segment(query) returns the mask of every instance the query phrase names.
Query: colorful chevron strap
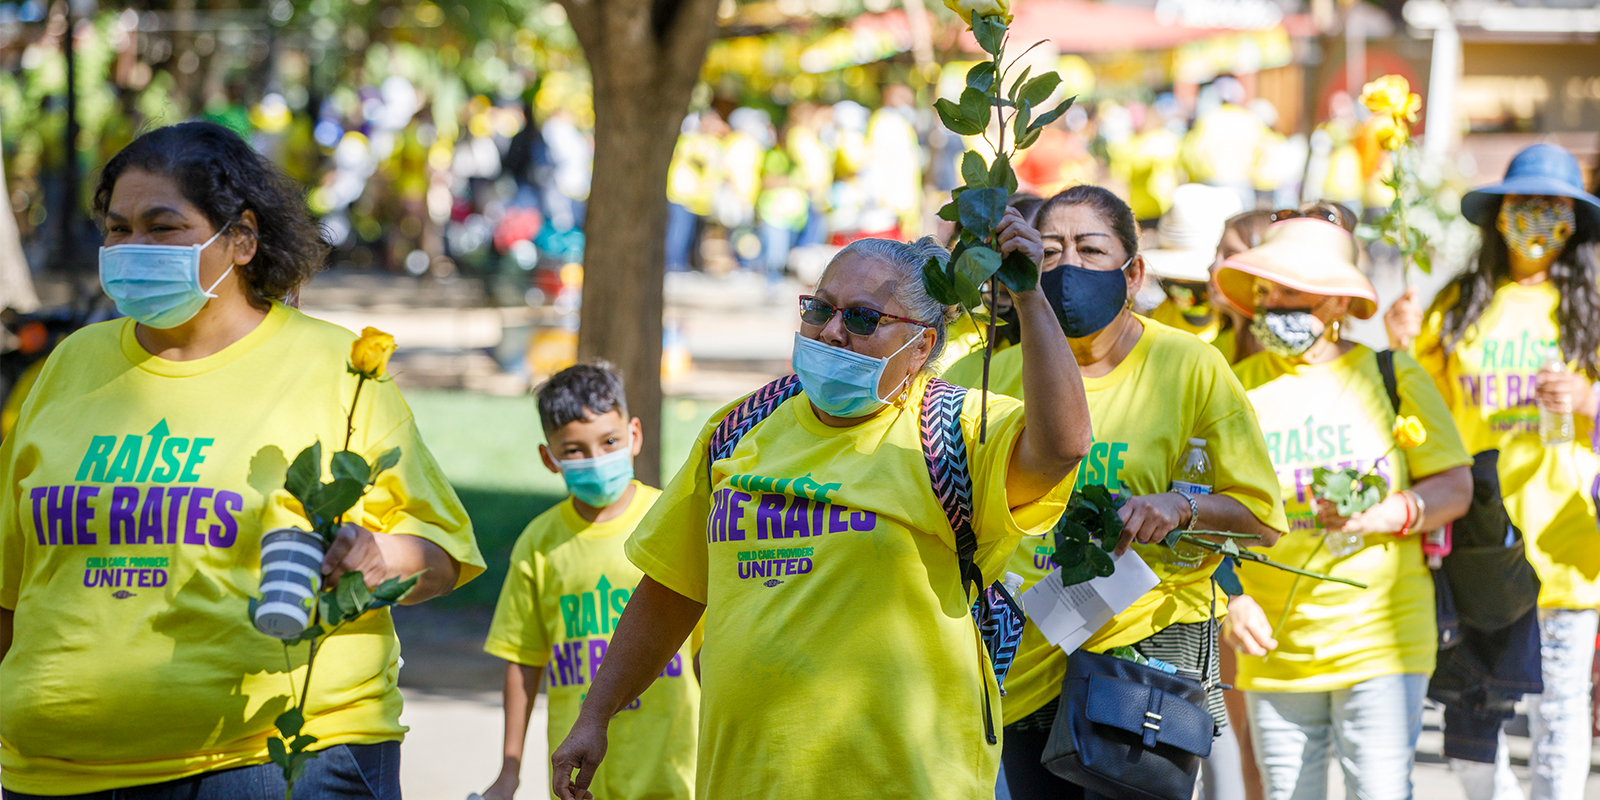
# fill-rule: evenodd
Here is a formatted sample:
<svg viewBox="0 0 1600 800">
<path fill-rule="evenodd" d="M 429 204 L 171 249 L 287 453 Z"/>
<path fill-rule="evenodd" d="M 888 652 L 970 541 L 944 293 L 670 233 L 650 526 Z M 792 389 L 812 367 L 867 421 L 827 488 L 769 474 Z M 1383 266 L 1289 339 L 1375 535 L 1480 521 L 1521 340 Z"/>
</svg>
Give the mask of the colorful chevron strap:
<svg viewBox="0 0 1600 800">
<path fill-rule="evenodd" d="M 709 441 L 710 457 L 707 464 L 708 472 L 716 461 L 730 457 L 745 434 L 769 416 L 784 402 L 801 392 L 802 388 L 798 376 L 789 375 L 766 384 L 744 400 L 719 424 Z"/>
</svg>

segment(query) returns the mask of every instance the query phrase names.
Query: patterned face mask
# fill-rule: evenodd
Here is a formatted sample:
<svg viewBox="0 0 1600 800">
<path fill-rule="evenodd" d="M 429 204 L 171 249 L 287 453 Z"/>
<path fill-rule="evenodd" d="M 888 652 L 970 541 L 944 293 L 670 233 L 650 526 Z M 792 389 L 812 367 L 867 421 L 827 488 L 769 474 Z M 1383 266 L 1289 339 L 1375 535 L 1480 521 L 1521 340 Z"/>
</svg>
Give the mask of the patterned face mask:
<svg viewBox="0 0 1600 800">
<path fill-rule="evenodd" d="M 1524 258 L 1537 260 L 1560 251 L 1572 235 L 1575 223 L 1575 209 L 1569 205 L 1563 206 L 1550 197 L 1529 197 L 1513 203 L 1509 201 L 1501 207 L 1499 226 L 1509 246 Z"/>
</svg>

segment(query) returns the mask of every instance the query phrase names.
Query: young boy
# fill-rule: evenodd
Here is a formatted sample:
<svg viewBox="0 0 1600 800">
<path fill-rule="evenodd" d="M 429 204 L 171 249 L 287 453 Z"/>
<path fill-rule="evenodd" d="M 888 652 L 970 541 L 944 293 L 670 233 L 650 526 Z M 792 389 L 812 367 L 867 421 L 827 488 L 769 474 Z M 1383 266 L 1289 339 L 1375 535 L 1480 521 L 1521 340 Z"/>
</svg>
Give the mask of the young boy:
<svg viewBox="0 0 1600 800">
<path fill-rule="evenodd" d="M 661 492 L 633 480 L 632 458 L 642 449 L 640 420 L 628 416 L 621 377 L 604 362 L 571 367 L 552 376 L 537 392 L 537 403 L 547 443 L 539 449 L 546 468 L 561 474 L 572 496 L 533 520 L 517 540 L 484 650 L 508 661 L 504 682 L 504 762 L 498 778 L 483 794 L 484 800 L 511 800 L 518 786 L 527 724 L 542 673 L 549 674 L 548 745 L 552 752 L 570 731 L 627 601 L 643 575 L 624 555 L 624 543 Z M 687 642 L 665 671 L 636 702 L 616 716 L 609 728 L 610 756 L 597 772 L 589 789 L 597 800 L 663 799 L 689 800 L 693 797 L 700 688 L 693 673 L 691 645 Z"/>
</svg>

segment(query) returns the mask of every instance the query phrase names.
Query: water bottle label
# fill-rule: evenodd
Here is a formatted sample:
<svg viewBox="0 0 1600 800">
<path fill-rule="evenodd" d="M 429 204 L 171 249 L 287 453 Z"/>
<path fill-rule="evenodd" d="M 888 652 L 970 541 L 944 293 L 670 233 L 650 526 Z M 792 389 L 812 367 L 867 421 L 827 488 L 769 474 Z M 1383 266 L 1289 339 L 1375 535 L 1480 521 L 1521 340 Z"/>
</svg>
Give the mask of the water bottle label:
<svg viewBox="0 0 1600 800">
<path fill-rule="evenodd" d="M 1194 495 L 1203 495 L 1212 494 L 1211 486 L 1175 480 L 1170 483 L 1169 491 L 1174 491 Z"/>
</svg>

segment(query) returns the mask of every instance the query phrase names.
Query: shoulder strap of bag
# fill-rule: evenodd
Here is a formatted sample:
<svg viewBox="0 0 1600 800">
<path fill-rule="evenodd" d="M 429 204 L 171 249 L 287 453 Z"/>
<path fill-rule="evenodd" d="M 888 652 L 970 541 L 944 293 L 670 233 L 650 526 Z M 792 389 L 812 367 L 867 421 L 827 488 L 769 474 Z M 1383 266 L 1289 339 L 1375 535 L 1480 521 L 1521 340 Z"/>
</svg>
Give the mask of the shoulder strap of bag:
<svg viewBox="0 0 1600 800">
<path fill-rule="evenodd" d="M 1394 362 L 1394 350 L 1385 349 L 1376 353 L 1377 364 L 1389 399 L 1396 414 L 1400 414 L 1401 404 L 1401 398 L 1398 386 Z"/>
<path fill-rule="evenodd" d="M 964 593 L 969 595 L 972 585 L 982 585 L 982 573 L 975 563 L 977 544 L 973 526 L 973 489 L 966 444 L 961 423 L 961 414 L 967 390 L 936 378 L 928 382 L 923 397 L 920 419 L 922 445 L 933 489 L 953 530 Z"/>
<path fill-rule="evenodd" d="M 730 412 L 714 430 L 709 442 L 709 455 L 707 463 L 708 478 L 714 462 L 731 456 L 742 437 L 772 414 L 781 404 L 799 393 L 802 388 L 797 375 L 789 375 L 766 384 L 748 397 Z"/>
</svg>

